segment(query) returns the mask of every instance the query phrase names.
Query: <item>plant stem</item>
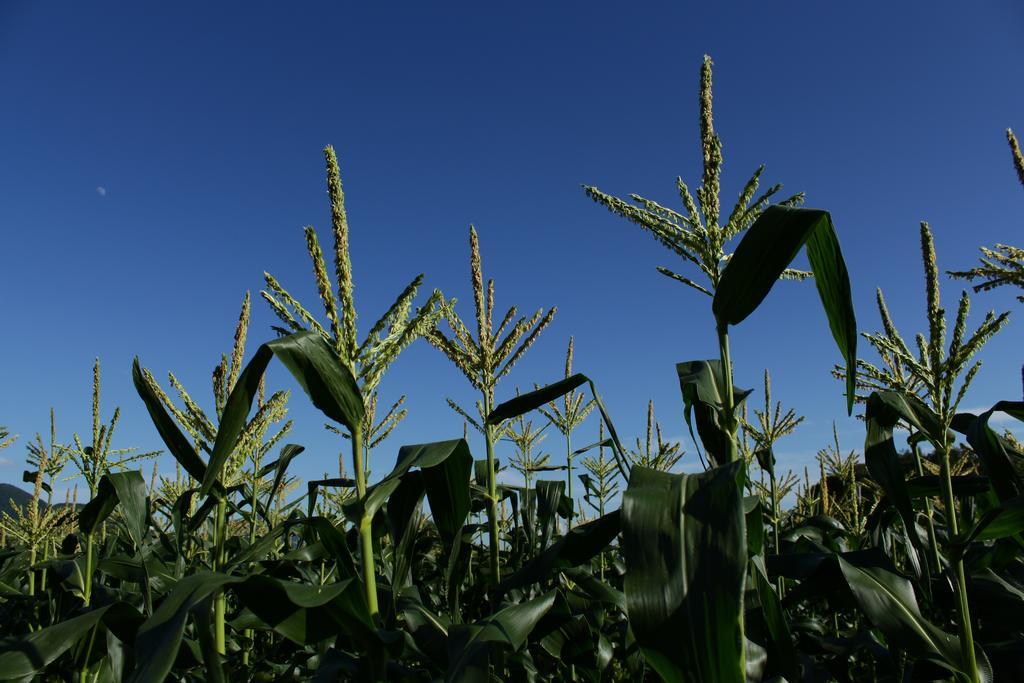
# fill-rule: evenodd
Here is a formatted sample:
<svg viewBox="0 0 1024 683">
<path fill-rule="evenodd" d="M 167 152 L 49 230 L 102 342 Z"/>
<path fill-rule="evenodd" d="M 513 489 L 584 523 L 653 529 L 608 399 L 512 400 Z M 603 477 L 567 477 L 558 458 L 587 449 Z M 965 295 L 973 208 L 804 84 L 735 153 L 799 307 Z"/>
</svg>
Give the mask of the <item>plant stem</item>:
<svg viewBox="0 0 1024 683">
<path fill-rule="evenodd" d="M 84 581 L 84 601 L 86 605 L 90 605 L 91 601 L 92 584 L 94 569 L 94 545 L 92 532 L 86 535 L 86 565 Z"/>
<path fill-rule="evenodd" d="M 226 498 L 222 497 L 217 499 L 214 535 L 214 572 L 221 571 L 225 563 L 224 544 L 226 532 Z M 215 647 L 217 652 L 222 655 L 226 654 L 225 622 L 226 602 L 226 596 L 223 590 L 218 590 L 214 602 L 214 625 Z"/>
<path fill-rule="evenodd" d="M 733 387 L 732 372 L 728 332 L 728 327 L 725 322 L 717 320 L 717 333 L 721 365 L 725 391 L 722 419 L 728 435 L 726 462 L 734 462 L 738 457 L 736 438 L 738 423 L 735 417 L 735 403 Z"/>
<path fill-rule="evenodd" d="M 570 501 L 570 512 L 567 527 L 567 531 L 571 531 L 573 527 L 575 502 L 573 494 L 572 460 L 571 439 L 571 435 L 567 433 L 566 436 L 567 462 L 567 480 L 568 478 L 567 489 L 568 497 Z"/>
<path fill-rule="evenodd" d="M 932 503 L 930 497 L 925 497 L 925 505 L 927 517 L 927 527 L 928 531 L 930 548 L 932 552 L 930 557 L 934 564 L 934 571 L 937 575 L 941 570 L 940 554 L 934 524 Z M 911 447 L 917 471 L 919 476 L 924 476 L 923 466 L 921 461 L 918 442 L 913 442 Z"/>
<path fill-rule="evenodd" d="M 379 612 L 376 582 L 376 576 L 373 550 L 372 517 L 364 512 L 359 525 L 363 574 L 367 602 L 369 611 L 375 620 Z M 356 424 L 351 431 L 351 438 L 357 494 L 361 501 L 365 500 L 367 487 L 365 472 L 362 426 Z"/>
<path fill-rule="evenodd" d="M 721 417 L 728 437 L 727 444 L 726 463 L 731 463 L 738 459 L 737 437 L 738 425 L 735 415 L 735 400 L 733 386 L 732 370 L 727 323 L 716 318 L 716 330 L 719 346 L 720 359 L 725 390 L 724 403 Z M 745 623 L 744 612 L 741 608 L 739 616 L 742 668 L 746 671 Z M 742 492 L 743 483 L 747 475 L 744 470 L 743 479 L 738 484 Z M 740 598 L 742 605 L 744 594 L 741 589 Z"/>
<path fill-rule="evenodd" d="M 32 598 L 35 594 L 35 572 L 32 566 L 35 564 L 37 552 L 35 545 L 32 545 L 30 549 L 30 559 L 28 573 L 28 595 Z"/>
<path fill-rule="evenodd" d="M 956 580 L 957 613 L 962 656 L 972 683 L 981 683 L 976 659 L 967 593 L 965 572 L 962 558 L 958 556 L 952 564 Z M 948 448 L 945 443 L 938 449 L 940 458 L 943 483 L 944 503 L 946 507 L 947 524 L 949 536 L 954 539 L 959 533 L 957 515 L 952 485 Z"/>
<path fill-rule="evenodd" d="M 257 490 L 258 479 L 256 474 L 259 470 L 254 461 L 250 511 L 250 546 L 254 545 L 256 540 L 256 512 L 258 503 Z M 242 662 L 244 667 L 250 664 L 251 653 L 254 649 L 254 629 L 245 629 L 244 635 L 249 640 L 249 644 L 243 653 Z M 249 565 L 251 570 L 255 567 L 255 563 Z M 268 510 L 269 508 L 269 499 L 268 501 Z"/>
<path fill-rule="evenodd" d="M 770 484 L 770 493 L 772 501 L 772 519 L 773 533 L 774 551 L 777 555 L 781 555 L 779 520 L 780 514 L 777 490 L 777 482 L 774 467 L 774 462 L 769 470 Z M 780 575 L 777 579 L 777 583 L 776 587 L 780 600 L 784 595 L 783 577 Z"/>
<path fill-rule="evenodd" d="M 497 501 L 497 492 L 493 435 L 493 426 L 485 423 L 484 432 L 485 437 L 488 481 L 487 509 L 488 519 L 490 555 L 490 577 L 492 587 L 497 586 L 500 581 L 499 540 Z M 484 399 L 484 415 L 489 415 L 492 409 L 490 396 L 485 392 Z M 527 500 L 529 500 L 529 492 L 527 492 Z"/>
</svg>

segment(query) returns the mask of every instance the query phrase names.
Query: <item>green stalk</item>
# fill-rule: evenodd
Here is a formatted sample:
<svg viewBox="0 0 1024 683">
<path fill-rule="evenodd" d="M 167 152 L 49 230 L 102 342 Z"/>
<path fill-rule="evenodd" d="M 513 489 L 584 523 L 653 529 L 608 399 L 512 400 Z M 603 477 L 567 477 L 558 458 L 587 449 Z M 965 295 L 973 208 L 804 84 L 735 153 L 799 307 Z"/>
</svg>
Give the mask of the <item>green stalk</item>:
<svg viewBox="0 0 1024 683">
<path fill-rule="evenodd" d="M 91 599 L 92 584 L 94 569 L 94 545 L 92 532 L 86 535 L 86 567 L 84 581 L 84 601 L 86 605 L 90 605 Z"/>
<path fill-rule="evenodd" d="M 953 563 L 953 567 L 956 580 L 957 614 L 962 656 L 968 668 L 971 683 L 980 683 L 980 680 L 974 646 L 972 628 L 967 593 L 965 572 L 962 559 L 958 556 Z M 939 451 L 943 484 L 944 503 L 946 508 L 948 532 L 951 538 L 955 538 L 959 533 L 957 515 L 951 477 L 948 449 L 944 443 Z"/>
<path fill-rule="evenodd" d="M 567 433 L 566 436 L 567 462 L 567 476 L 568 480 L 567 491 L 570 502 L 570 512 L 567 531 L 571 531 L 573 527 L 574 517 L 574 511 L 575 503 L 573 495 L 572 459 L 571 440 L 571 435 Z"/>
<path fill-rule="evenodd" d="M 30 549 L 30 560 L 28 572 L 28 595 L 32 598 L 35 594 L 35 572 L 32 566 L 35 564 L 37 552 L 35 545 L 33 544 Z"/>
<path fill-rule="evenodd" d="M 500 581 L 499 540 L 496 476 L 492 425 L 484 423 L 484 433 L 485 437 L 488 481 L 487 510 L 489 535 L 490 558 L 489 556 L 491 581 L 492 586 L 497 586 Z M 484 414 L 489 415 L 492 409 L 490 396 L 485 393 L 484 400 Z M 527 501 L 529 501 L 529 492 L 527 492 Z"/>
<path fill-rule="evenodd" d="M 214 535 L 214 572 L 221 571 L 225 563 L 224 543 L 226 532 L 226 498 L 222 497 L 217 499 Z M 226 595 L 222 589 L 217 591 L 214 601 L 214 624 L 215 646 L 217 652 L 222 655 L 226 654 L 225 622 L 226 604 Z"/>
<path fill-rule="evenodd" d="M 604 581 L 605 575 L 605 551 L 602 549 L 599 556 L 600 577 L 601 581 Z M 599 498 L 599 516 L 603 517 L 605 513 L 605 497 L 603 494 L 603 484 L 602 487 L 602 494 Z"/>
<path fill-rule="evenodd" d="M 779 521 L 780 513 L 778 501 L 776 473 L 775 475 L 774 464 L 773 462 L 769 470 L 770 482 L 770 493 L 772 500 L 772 519 L 774 550 L 776 554 L 781 554 Z M 784 596 L 783 577 L 778 576 L 776 588 L 780 599 Z"/>
<path fill-rule="evenodd" d="M 379 612 L 376 582 L 376 575 L 373 548 L 372 525 L 372 517 L 363 513 L 359 526 L 363 574 L 368 607 L 371 615 L 375 620 Z M 367 486 L 365 478 L 365 466 L 364 459 L 362 425 L 355 425 L 351 431 L 352 451 L 353 455 L 357 494 L 360 500 L 365 500 Z"/>
<path fill-rule="evenodd" d="M 933 562 L 934 573 L 938 574 L 941 570 L 940 554 L 934 524 L 932 503 L 930 497 L 925 497 L 925 506 L 927 517 L 927 525 L 931 554 L 930 558 Z M 917 471 L 919 476 L 924 476 L 924 472 L 919 450 L 919 443 L 913 442 L 911 447 Z"/>
<path fill-rule="evenodd" d="M 84 656 L 86 663 L 79 672 L 79 683 L 87 683 L 89 676 L 89 668 L 87 663 L 91 655 L 91 652 L 94 645 L 96 633 L 98 627 L 98 623 L 90 629 L 90 634 L 87 647 Z"/>
<path fill-rule="evenodd" d="M 723 423 L 726 428 L 728 437 L 726 460 L 729 464 L 739 458 L 737 443 L 738 422 L 735 417 L 735 402 L 733 386 L 732 370 L 727 323 L 716 318 L 716 331 L 718 339 L 723 378 L 725 385 L 725 398 L 723 408 Z M 742 647 L 741 653 L 743 667 L 746 671 L 745 622 L 744 610 L 740 609 L 739 625 Z M 743 600 L 743 591 L 740 596 L 741 604 Z M 743 472 L 744 480 L 747 472 Z"/>
<path fill-rule="evenodd" d="M 252 493 L 250 508 L 250 546 L 255 545 L 256 535 L 256 512 L 258 503 L 257 494 L 257 469 L 254 462 L 253 472 Z M 244 635 L 249 640 L 250 644 L 243 653 L 243 666 L 249 666 L 251 654 L 254 648 L 253 640 L 254 638 L 254 629 L 245 629 Z M 255 565 L 250 564 L 250 569 Z"/>
<path fill-rule="evenodd" d="M 725 393 L 722 419 L 729 436 L 727 458 L 727 462 L 734 462 L 738 457 L 736 438 L 738 423 L 734 415 L 735 403 L 733 387 L 731 359 L 727 324 L 721 321 L 716 321 L 720 358 L 725 386 Z"/>
</svg>

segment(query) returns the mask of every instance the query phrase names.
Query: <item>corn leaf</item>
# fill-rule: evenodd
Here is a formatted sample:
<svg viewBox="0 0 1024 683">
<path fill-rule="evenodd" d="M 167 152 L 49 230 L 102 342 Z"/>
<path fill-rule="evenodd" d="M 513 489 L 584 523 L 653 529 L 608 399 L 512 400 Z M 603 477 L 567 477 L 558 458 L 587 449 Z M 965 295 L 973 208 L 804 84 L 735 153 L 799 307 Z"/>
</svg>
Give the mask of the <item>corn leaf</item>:
<svg viewBox="0 0 1024 683">
<path fill-rule="evenodd" d="M 758 218 L 743 237 L 725 268 L 715 293 L 712 308 L 717 321 L 730 325 L 736 325 L 745 319 L 758 307 L 804 246 L 816 285 L 834 339 L 846 362 L 846 388 L 848 412 L 852 412 L 855 391 L 857 328 L 848 273 L 831 217 L 827 211 L 774 205 L 767 208 Z"/>
<path fill-rule="evenodd" d="M 638 466 L 633 468 L 622 506 L 623 546 L 626 568 L 624 585 L 630 626 L 646 659 L 664 680 L 672 682 L 739 683 L 745 680 L 744 649 L 742 632 L 743 596 L 747 558 L 747 545 L 742 494 L 737 482 L 742 462 L 736 462 L 695 475 L 665 473 Z"/>
</svg>

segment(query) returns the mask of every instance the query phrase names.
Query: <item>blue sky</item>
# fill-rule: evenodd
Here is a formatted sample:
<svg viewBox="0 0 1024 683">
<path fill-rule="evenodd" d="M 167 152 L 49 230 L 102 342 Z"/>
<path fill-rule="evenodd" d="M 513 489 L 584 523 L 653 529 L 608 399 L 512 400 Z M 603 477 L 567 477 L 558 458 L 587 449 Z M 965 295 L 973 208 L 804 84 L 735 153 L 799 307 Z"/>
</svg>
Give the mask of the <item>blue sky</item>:
<svg viewBox="0 0 1024 683">
<path fill-rule="evenodd" d="M 1024 127 L 1024 8 L 1018 3 L 744 3 L 523 3 L 488 9 L 469 3 L 35 3 L 0 3 L 0 221 L 4 333 L 0 358 L 0 421 L 22 437 L 0 466 L 0 481 L 19 481 L 24 440 L 47 429 L 48 408 L 56 407 L 60 439 L 88 431 L 91 363 L 99 355 L 104 365 L 104 417 L 120 404 L 124 415 L 115 445 L 160 448 L 160 441 L 131 385 L 129 366 L 135 353 L 160 377 L 170 368 L 209 405 L 209 372 L 230 343 L 239 302 L 247 289 L 257 296 L 267 269 L 311 307 L 317 302 L 301 228 L 312 223 L 329 240 L 329 217 L 320 149 L 329 142 L 339 150 L 351 224 L 357 299 L 363 330 L 417 272 L 446 294 L 470 302 L 467 230 L 472 221 L 480 231 L 486 275 L 496 278 L 497 308 L 559 306 L 555 321 L 498 394 L 560 378 L 567 337 L 576 336 L 576 367 L 596 380 L 621 433 L 642 434 L 646 400 L 653 397 L 665 433 L 684 440 L 691 467 L 697 456 L 684 428 L 674 362 L 717 355 L 707 300 L 655 273 L 654 266 L 681 267 L 670 252 L 584 197 L 581 182 L 621 195 L 636 192 L 672 205 L 677 174 L 696 185 L 700 174 L 697 114 L 698 68 L 704 52 L 715 58 L 715 123 L 725 145 L 723 203 L 729 204 L 758 163 L 767 163 L 765 179 L 808 194 L 808 205 L 831 210 L 850 266 L 860 329 L 878 329 L 873 289 L 883 288 L 897 323 L 908 335 L 924 327 L 918 221 L 932 222 L 942 268 L 968 268 L 983 244 L 1020 242 L 1024 194 L 1012 171 L 1003 130 Z M 738 385 L 759 387 L 763 367 L 771 368 L 776 396 L 809 419 L 796 435 L 778 444 L 782 466 L 802 469 L 829 440 L 834 418 L 846 449 L 863 445 L 861 424 L 845 418 L 841 387 L 828 373 L 837 356 L 812 284 L 783 283 L 732 337 Z M 404 353 L 382 385 L 383 401 L 408 393 L 410 416 L 373 458 L 376 473 L 389 470 L 399 445 L 461 436 L 462 423 L 444 404 L 446 395 L 468 404 L 474 396 L 464 379 L 437 351 L 420 341 Z M 1010 326 L 985 349 L 985 364 L 964 407 L 977 408 L 1020 395 L 1021 310 L 1009 291 L 975 296 L 975 322 L 988 309 L 1013 310 Z M 294 471 L 307 479 L 336 468 L 338 442 L 321 428 L 322 419 L 298 393 L 293 400 L 294 440 L 308 447 Z M 256 299 L 249 347 L 272 336 L 270 310 Z M 946 280 L 942 293 L 951 304 L 963 285 Z M 274 368 L 271 386 L 293 387 L 281 368 Z M 560 454 L 554 434 L 544 445 Z M 597 431 L 592 419 L 578 438 Z"/>
</svg>

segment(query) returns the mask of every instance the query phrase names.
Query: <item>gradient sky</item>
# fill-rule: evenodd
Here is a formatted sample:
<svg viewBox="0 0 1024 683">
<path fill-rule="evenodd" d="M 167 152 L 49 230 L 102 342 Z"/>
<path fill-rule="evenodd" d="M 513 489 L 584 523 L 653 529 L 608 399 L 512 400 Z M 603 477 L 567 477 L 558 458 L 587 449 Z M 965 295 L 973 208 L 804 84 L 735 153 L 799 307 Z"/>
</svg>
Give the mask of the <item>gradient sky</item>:
<svg viewBox="0 0 1024 683">
<path fill-rule="evenodd" d="M 115 446 L 163 447 L 130 383 L 130 362 L 135 353 L 159 378 L 172 369 L 209 406 L 209 373 L 229 344 L 243 292 L 255 298 L 250 350 L 272 336 L 270 310 L 257 296 L 267 269 L 311 308 L 317 303 L 301 227 L 312 223 L 329 244 L 329 214 L 320 149 L 330 142 L 339 152 L 350 217 L 357 302 L 363 331 L 416 273 L 460 303 L 462 317 L 471 318 L 467 229 L 474 222 L 481 235 L 485 274 L 496 278 L 497 308 L 559 306 L 556 320 L 497 394 L 560 378 L 568 335 L 576 336 L 576 368 L 594 378 L 623 436 L 642 434 L 646 401 L 653 397 L 665 433 L 684 441 L 690 468 L 698 461 L 683 424 L 675 362 L 717 355 L 708 300 L 654 272 L 657 264 L 683 270 L 674 254 L 583 196 L 581 182 L 621 195 L 634 191 L 675 207 L 674 178 L 699 182 L 697 75 L 704 52 L 715 58 L 715 122 L 724 144 L 723 204 L 728 207 L 759 162 L 768 164 L 764 177 L 832 212 L 849 265 L 860 329 L 877 330 L 874 288 L 885 290 L 895 320 L 908 337 L 925 326 L 917 222 L 931 221 L 943 269 L 972 267 L 980 244 L 1021 243 L 1024 190 L 1017 184 L 1003 134 L 1007 126 L 1024 130 L 1024 7 L 1019 2 L 949 3 L 517 3 L 484 10 L 478 3 L 0 3 L 0 279 L 4 322 L 0 358 L 0 420 L 22 439 L 1 454 L 0 481 L 19 482 L 25 440 L 48 429 L 48 408 L 56 407 L 59 439 L 88 431 L 91 360 L 101 356 L 104 369 L 103 414 L 124 410 Z M 847 450 L 863 446 L 863 425 L 846 418 L 841 387 L 828 373 L 838 358 L 812 284 L 783 283 L 732 336 L 738 386 L 760 387 L 762 368 L 771 368 L 776 397 L 808 418 L 797 434 L 777 445 L 781 466 L 802 469 L 830 439 L 833 419 Z M 406 350 L 382 384 L 383 401 L 408 393 L 410 416 L 373 458 L 377 475 L 389 470 L 400 445 L 461 436 L 462 421 L 445 406 L 446 395 L 469 404 L 475 395 L 459 372 L 423 341 Z M 963 407 L 980 408 L 1020 395 L 1022 308 L 1008 291 L 975 296 L 975 323 L 987 309 L 1012 310 L 1011 324 L 985 349 L 983 368 Z M 338 441 L 322 430 L 323 420 L 298 391 L 292 400 L 293 440 L 308 446 L 293 470 L 305 479 L 336 471 Z M 271 387 L 295 387 L 282 368 L 271 368 Z M 942 292 L 951 306 L 963 283 L 946 280 Z M 589 441 L 598 427 L 592 418 L 577 438 Z M 550 434 L 546 449 L 561 454 L 560 437 Z"/>
</svg>

